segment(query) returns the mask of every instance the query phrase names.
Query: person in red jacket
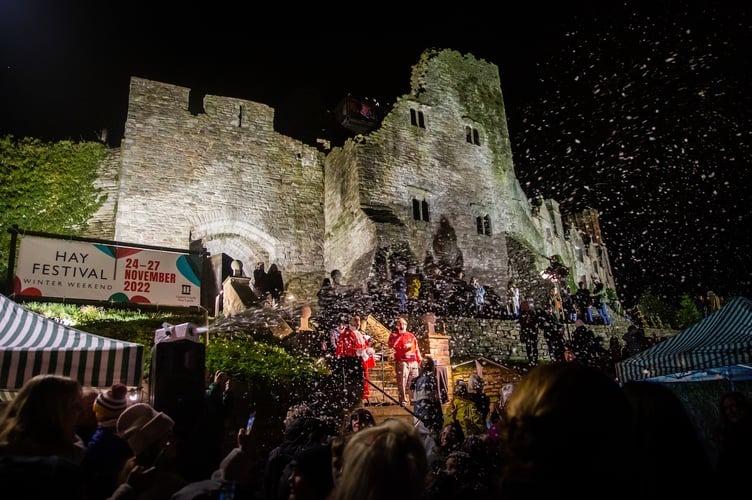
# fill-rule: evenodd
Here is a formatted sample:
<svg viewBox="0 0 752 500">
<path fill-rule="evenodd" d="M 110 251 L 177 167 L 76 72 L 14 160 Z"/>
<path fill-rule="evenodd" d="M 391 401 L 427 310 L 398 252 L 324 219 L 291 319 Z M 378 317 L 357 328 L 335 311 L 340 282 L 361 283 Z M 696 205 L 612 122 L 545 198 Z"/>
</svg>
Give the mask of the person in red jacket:
<svg viewBox="0 0 752 500">
<path fill-rule="evenodd" d="M 356 314 L 351 317 L 349 324 L 339 336 L 335 352 L 335 356 L 340 357 L 355 357 L 360 358 L 364 370 L 363 391 L 363 399 L 368 400 L 370 396 L 370 389 L 368 381 L 368 370 L 375 366 L 375 361 L 373 356 L 374 352 L 370 345 L 368 340 L 364 334 L 360 331 L 361 323 L 360 316 Z"/>
<path fill-rule="evenodd" d="M 406 406 L 409 389 L 411 383 L 419 374 L 419 367 L 421 360 L 421 354 L 415 336 L 407 330 L 407 319 L 400 317 L 397 322 L 397 329 L 392 332 L 388 340 L 388 346 L 394 349 L 395 370 L 396 374 L 398 388 L 399 402 L 400 406 Z"/>
</svg>

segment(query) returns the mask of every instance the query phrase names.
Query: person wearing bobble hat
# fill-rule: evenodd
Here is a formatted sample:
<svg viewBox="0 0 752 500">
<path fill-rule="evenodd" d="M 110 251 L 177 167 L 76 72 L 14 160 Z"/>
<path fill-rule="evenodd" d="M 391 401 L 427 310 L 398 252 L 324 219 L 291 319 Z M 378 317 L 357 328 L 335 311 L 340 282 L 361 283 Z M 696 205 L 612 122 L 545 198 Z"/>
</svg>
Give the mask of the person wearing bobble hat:
<svg viewBox="0 0 752 500">
<path fill-rule="evenodd" d="M 120 499 L 164 499 L 169 497 L 189 483 L 176 471 L 174 421 L 165 413 L 157 411 L 147 403 L 137 403 L 126 408 L 118 418 L 116 426 L 117 434 L 127 442 L 134 455 L 124 463 L 119 475 L 119 486 L 109 498 L 113 500 Z"/>
<path fill-rule="evenodd" d="M 118 475 L 125 461 L 133 455 L 127 442 L 116 434 L 116 425 L 118 418 L 127 407 L 127 386 L 118 383 L 113 385 L 109 390 L 99 393 L 92 405 L 97 421 L 97 429 L 87 445 L 82 463 L 85 472 L 89 490 L 89 500 L 96 500 L 104 499 L 111 495 L 117 486 Z"/>
</svg>

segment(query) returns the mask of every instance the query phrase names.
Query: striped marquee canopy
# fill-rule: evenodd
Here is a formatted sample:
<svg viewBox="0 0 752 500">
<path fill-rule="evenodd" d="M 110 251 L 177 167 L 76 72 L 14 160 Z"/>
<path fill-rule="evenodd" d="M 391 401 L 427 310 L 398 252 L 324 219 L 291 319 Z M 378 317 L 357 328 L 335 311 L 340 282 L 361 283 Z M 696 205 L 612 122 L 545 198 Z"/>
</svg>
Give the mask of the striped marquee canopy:
<svg viewBox="0 0 752 500">
<path fill-rule="evenodd" d="M 662 382 L 688 382 L 725 379 L 731 381 L 752 380 L 752 300 L 742 297 L 735 297 L 719 310 L 676 335 L 628 358 L 616 364 L 617 379 L 622 383 L 632 380 L 648 380 Z"/>
<path fill-rule="evenodd" d="M 10 400 L 27 380 L 38 374 L 58 374 L 77 379 L 83 386 L 108 387 L 115 383 L 122 383 L 131 387 L 140 387 L 143 369 L 144 345 L 119 341 L 81 331 L 61 324 L 28 310 L 0 294 L 0 400 Z"/>
</svg>

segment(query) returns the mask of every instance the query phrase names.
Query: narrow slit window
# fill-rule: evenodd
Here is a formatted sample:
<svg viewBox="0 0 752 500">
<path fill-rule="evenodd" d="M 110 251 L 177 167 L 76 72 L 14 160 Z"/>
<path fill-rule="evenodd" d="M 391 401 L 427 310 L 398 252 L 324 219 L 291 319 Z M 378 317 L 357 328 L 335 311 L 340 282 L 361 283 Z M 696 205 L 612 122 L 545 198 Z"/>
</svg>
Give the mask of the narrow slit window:
<svg viewBox="0 0 752 500">
<path fill-rule="evenodd" d="M 410 108 L 410 118 L 412 126 L 417 126 L 421 128 L 425 128 L 425 124 L 424 115 L 422 111 L 417 110 Z"/>
<path fill-rule="evenodd" d="M 467 143 L 476 145 L 480 146 L 480 138 L 479 131 L 476 129 L 466 124 L 465 129 L 465 135 Z"/>
<path fill-rule="evenodd" d="M 412 200 L 413 218 L 415 220 L 420 221 L 420 220 L 428 222 L 430 220 L 429 216 L 428 207 L 428 202 L 424 199 L 421 201 L 415 198 Z"/>
<path fill-rule="evenodd" d="M 476 224 L 477 234 L 482 235 L 491 236 L 491 223 L 489 215 L 482 216 L 484 217 L 478 216 L 476 218 Z"/>
</svg>

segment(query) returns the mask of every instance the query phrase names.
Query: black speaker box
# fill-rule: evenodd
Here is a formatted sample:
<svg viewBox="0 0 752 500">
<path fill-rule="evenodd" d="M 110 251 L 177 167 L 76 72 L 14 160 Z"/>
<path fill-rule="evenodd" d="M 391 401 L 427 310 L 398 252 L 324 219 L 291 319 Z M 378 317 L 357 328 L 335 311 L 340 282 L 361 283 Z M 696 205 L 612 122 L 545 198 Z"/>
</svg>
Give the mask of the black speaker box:
<svg viewBox="0 0 752 500">
<path fill-rule="evenodd" d="M 196 418 L 201 412 L 205 390 L 205 344 L 190 340 L 155 343 L 152 351 L 150 385 L 150 403 L 156 410 L 164 412 L 176 422 L 176 431 L 191 426 Z"/>
</svg>

